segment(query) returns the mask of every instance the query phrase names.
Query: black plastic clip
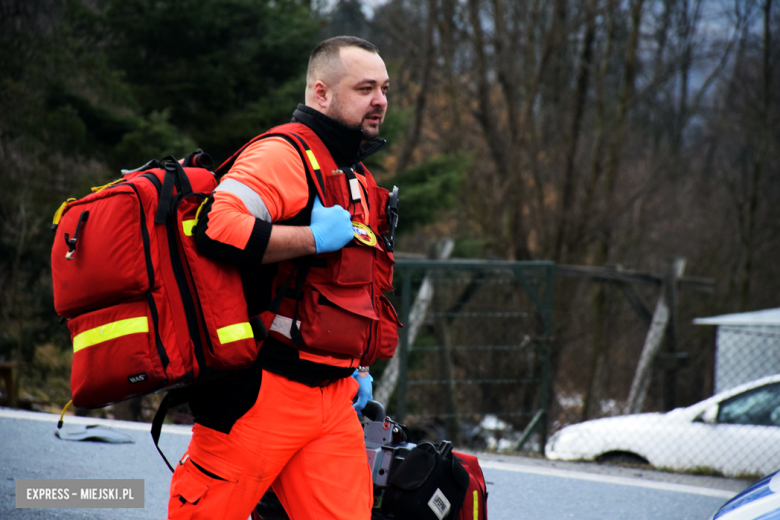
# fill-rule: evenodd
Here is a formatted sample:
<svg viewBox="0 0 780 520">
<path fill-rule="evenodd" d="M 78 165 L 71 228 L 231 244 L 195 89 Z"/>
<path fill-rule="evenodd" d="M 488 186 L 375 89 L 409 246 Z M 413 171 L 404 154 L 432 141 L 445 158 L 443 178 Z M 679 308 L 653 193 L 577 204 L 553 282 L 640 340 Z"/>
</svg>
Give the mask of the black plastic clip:
<svg viewBox="0 0 780 520">
<path fill-rule="evenodd" d="M 85 210 L 81 214 L 78 220 L 76 231 L 73 238 L 69 238 L 69 233 L 64 233 L 64 238 L 69 250 L 66 254 L 66 260 L 72 260 L 75 254 L 76 246 L 78 238 L 82 223 L 86 222 L 89 215 L 89 211 Z"/>
<path fill-rule="evenodd" d="M 256 342 L 264 341 L 269 335 L 267 330 L 260 316 L 255 316 L 249 320 L 250 325 L 252 329 L 254 338 Z"/>
<path fill-rule="evenodd" d="M 349 168 L 344 168 L 344 172 L 347 179 L 348 188 L 350 196 L 350 201 L 354 204 L 358 204 L 361 200 L 361 191 L 360 184 L 355 174 L 353 169 Z"/>
<path fill-rule="evenodd" d="M 394 246 L 395 234 L 398 222 L 398 209 L 400 201 L 399 198 L 399 190 L 397 186 L 394 186 L 391 194 L 388 199 L 386 212 L 389 230 L 389 237 L 384 237 L 386 248 L 388 252 L 393 252 Z"/>
</svg>

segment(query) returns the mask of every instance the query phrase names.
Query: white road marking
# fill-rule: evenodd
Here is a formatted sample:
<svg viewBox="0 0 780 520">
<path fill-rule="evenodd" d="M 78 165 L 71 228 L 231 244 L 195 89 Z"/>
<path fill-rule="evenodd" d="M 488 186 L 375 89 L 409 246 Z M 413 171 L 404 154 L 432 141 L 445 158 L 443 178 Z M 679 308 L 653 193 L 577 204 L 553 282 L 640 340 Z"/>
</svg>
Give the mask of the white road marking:
<svg viewBox="0 0 780 520">
<path fill-rule="evenodd" d="M 71 415 L 65 415 L 64 420 L 64 425 L 73 424 L 102 425 L 120 429 L 143 431 L 150 431 L 151 427 L 151 423 L 146 423 L 77 416 Z M 56 424 L 59 420 L 59 415 L 47 413 L 4 408 L 0 408 L 0 418 L 23 419 L 44 422 L 50 422 Z M 164 424 L 161 432 L 192 436 L 192 426 L 182 425 L 174 425 Z"/>
<path fill-rule="evenodd" d="M 611 484 L 628 486 L 728 499 L 733 498 L 737 493 L 729 491 L 681 484 L 590 473 L 537 466 L 523 465 L 497 461 L 480 460 L 481 467 L 497 470 L 540 475 Z M 149 431 L 152 426 L 148 423 L 143 423 L 67 415 L 64 420 L 65 424 L 98 424 L 121 429 L 144 431 Z M 25 419 L 52 423 L 56 424 L 59 419 L 59 415 L 47 413 L 0 408 L 0 418 Z M 192 432 L 192 427 L 183 425 L 163 425 L 162 432 L 190 436 Z"/>
<path fill-rule="evenodd" d="M 681 484 L 623 477 L 558 469 L 508 463 L 504 462 L 480 460 L 481 467 L 497 470 L 532 474 L 619 485 L 691 494 L 728 499 L 736 495 L 737 493 L 729 491 Z"/>
</svg>

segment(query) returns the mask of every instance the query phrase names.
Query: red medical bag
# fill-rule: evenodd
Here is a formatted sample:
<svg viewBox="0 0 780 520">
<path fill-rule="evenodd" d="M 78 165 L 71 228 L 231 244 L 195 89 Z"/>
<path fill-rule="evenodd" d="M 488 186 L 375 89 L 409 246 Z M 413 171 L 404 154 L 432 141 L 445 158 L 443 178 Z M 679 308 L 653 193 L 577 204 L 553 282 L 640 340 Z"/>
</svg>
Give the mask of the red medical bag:
<svg viewBox="0 0 780 520">
<path fill-rule="evenodd" d="M 453 450 L 453 453 L 467 472 L 469 473 L 469 484 L 464 502 L 457 518 L 460 520 L 487 520 L 487 492 L 485 479 L 478 461 L 478 458 L 474 455 L 458 452 Z"/>
<path fill-rule="evenodd" d="M 198 150 L 179 163 L 173 157 L 151 162 L 134 171 L 123 171 L 124 177 L 104 187 L 93 188 L 93 193 L 79 200 L 69 199 L 54 216 L 55 238 L 51 256 L 55 310 L 67 322 L 74 348 L 71 381 L 73 402 L 77 407 L 96 408 L 137 396 L 187 384 L 221 370 L 251 366 L 257 355 L 259 344 L 255 341 L 247 310 L 240 273 L 236 267 L 197 254 L 193 232 L 201 205 L 218 184 L 209 168 L 210 158 Z"/>
</svg>

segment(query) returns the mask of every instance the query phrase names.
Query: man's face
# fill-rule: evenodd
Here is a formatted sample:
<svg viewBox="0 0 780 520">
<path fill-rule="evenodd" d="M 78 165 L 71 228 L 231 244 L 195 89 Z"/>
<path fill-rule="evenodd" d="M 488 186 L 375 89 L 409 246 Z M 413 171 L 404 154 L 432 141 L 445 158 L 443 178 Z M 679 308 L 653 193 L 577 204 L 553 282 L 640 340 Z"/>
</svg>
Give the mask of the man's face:
<svg viewBox="0 0 780 520">
<path fill-rule="evenodd" d="M 360 128 L 363 133 L 363 141 L 377 137 L 386 112 L 387 100 L 386 94 L 389 87 L 389 77 L 384 63 L 379 55 L 356 47 L 346 47 L 339 50 L 343 68 L 343 74 L 338 83 L 331 87 L 332 99 L 324 114 L 352 128 Z"/>
</svg>

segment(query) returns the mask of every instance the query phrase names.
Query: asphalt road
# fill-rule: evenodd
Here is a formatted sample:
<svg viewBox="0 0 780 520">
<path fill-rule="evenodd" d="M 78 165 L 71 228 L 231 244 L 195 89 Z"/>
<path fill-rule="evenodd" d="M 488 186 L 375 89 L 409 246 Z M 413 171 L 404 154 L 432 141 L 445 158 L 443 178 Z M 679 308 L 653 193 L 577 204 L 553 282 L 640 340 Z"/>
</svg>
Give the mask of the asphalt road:
<svg viewBox="0 0 780 520">
<path fill-rule="evenodd" d="M 66 424 L 104 424 L 135 439 L 135 444 L 112 444 L 62 441 L 55 436 L 57 415 L 0 409 L 0 519 L 140 519 L 165 518 L 170 472 L 155 449 L 146 424 L 73 417 L 66 418 Z M 587 520 L 672 520 L 707 520 L 718 507 L 749 483 L 735 480 L 670 474 L 646 470 L 585 464 L 553 462 L 538 459 L 489 454 L 478 454 L 488 483 L 490 520 L 567 520 L 572 518 Z M 126 479 L 144 479 L 144 509 L 15 509 L 15 479 L 91 479 L 95 478 Z M 185 452 L 190 436 L 189 427 L 165 426 L 160 444 L 170 461 L 176 461 Z"/>
</svg>

